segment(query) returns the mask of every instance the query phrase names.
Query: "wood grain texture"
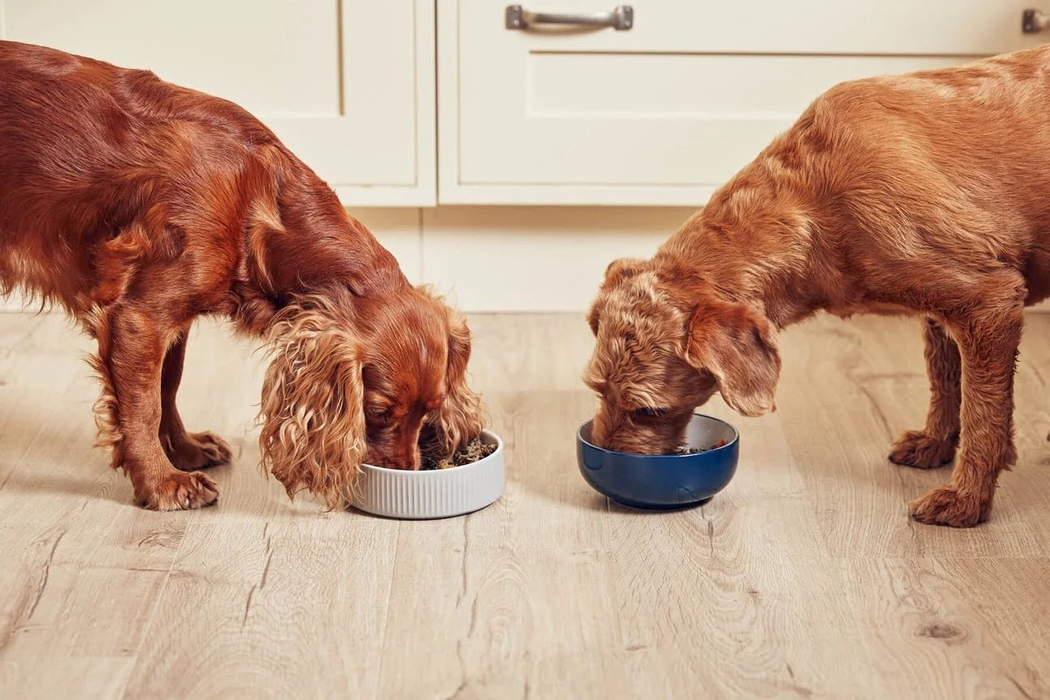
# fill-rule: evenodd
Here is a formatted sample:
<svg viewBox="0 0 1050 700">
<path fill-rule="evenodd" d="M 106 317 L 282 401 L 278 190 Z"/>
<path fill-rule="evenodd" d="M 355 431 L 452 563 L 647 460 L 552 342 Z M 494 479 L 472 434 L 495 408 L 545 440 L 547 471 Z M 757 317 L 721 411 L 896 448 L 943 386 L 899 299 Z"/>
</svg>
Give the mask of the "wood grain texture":
<svg viewBox="0 0 1050 700">
<path fill-rule="evenodd" d="M 1050 697 L 1050 407 L 1050 316 L 1030 316 L 1017 383 L 1018 467 L 1003 476 L 991 523 L 968 532 L 919 526 L 906 519 L 906 502 L 947 478 L 948 470 L 920 471 L 893 466 L 884 458 L 896 433 L 922 424 L 926 387 L 917 323 L 886 319 L 818 320 L 784 333 L 780 411 L 758 420 L 735 417 L 718 401 L 706 409 L 737 424 L 743 434 L 741 465 L 730 488 L 702 508 L 657 514 L 622 508 L 590 490 L 576 472 L 572 432 L 595 405 L 578 379 L 592 346 L 582 316 L 474 316 L 474 383 L 484 394 L 493 427 L 508 444 L 508 491 L 496 505 L 468 517 L 429 522 L 400 522 L 323 509 L 308 498 L 289 503 L 279 486 L 259 473 L 254 420 L 263 365 L 250 344 L 209 323 L 194 330 L 179 405 L 190 429 L 212 429 L 232 440 L 236 463 L 215 471 L 222 493 L 217 507 L 189 513 L 148 513 L 132 507 L 130 485 L 92 445 L 95 386 L 80 358 L 91 346 L 57 315 L 0 314 L 0 693 L 0 697 L 807 697 Z"/>
</svg>

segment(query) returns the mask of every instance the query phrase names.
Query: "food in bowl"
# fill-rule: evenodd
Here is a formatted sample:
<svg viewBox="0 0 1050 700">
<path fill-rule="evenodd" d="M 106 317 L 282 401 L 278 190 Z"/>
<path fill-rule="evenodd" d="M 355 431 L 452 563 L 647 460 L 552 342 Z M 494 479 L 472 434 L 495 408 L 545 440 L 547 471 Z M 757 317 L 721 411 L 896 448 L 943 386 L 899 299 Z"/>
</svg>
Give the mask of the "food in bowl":
<svg viewBox="0 0 1050 700">
<path fill-rule="evenodd" d="M 718 449 L 725 446 L 728 442 L 724 439 L 720 439 L 717 443 L 705 448 L 693 448 L 686 445 L 682 445 L 676 450 L 675 454 L 681 455 L 696 454 Z"/>
<path fill-rule="evenodd" d="M 476 462 L 492 454 L 497 448 L 497 444 L 483 442 L 479 436 L 472 440 L 463 448 L 455 452 L 450 458 L 438 457 L 432 454 L 422 453 L 421 470 L 436 470 L 462 466 Z"/>
</svg>

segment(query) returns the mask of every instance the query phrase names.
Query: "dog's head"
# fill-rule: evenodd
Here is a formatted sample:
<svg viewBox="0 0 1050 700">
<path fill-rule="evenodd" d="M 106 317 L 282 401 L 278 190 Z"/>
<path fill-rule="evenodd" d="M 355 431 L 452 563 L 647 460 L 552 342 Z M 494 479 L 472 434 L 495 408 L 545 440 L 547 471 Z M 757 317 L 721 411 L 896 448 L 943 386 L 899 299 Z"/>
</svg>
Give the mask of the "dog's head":
<svg viewBox="0 0 1050 700">
<path fill-rule="evenodd" d="M 413 470 L 420 468 L 420 435 L 426 423 L 428 446 L 444 458 L 481 432 L 482 424 L 478 397 L 466 386 L 466 367 L 470 354 L 470 335 L 463 318 L 427 290 L 406 288 L 375 298 L 358 297 L 343 288 L 302 296 L 280 312 L 271 329 L 273 360 L 266 373 L 261 411 L 263 426 L 260 441 L 264 465 L 285 485 L 290 496 L 303 488 L 322 496 L 334 508 L 353 490 L 362 462 L 390 468 Z"/>
<path fill-rule="evenodd" d="M 597 343 L 583 380 L 599 395 L 600 405 L 593 424 L 592 439 L 606 449 L 643 454 L 669 454 L 681 445 L 693 408 L 704 404 L 717 390 L 736 411 L 752 417 L 775 409 L 774 393 L 781 365 L 772 323 L 749 307 L 721 300 L 712 293 L 696 289 L 685 291 L 650 261 L 619 260 L 612 263 L 588 318 Z"/>
</svg>

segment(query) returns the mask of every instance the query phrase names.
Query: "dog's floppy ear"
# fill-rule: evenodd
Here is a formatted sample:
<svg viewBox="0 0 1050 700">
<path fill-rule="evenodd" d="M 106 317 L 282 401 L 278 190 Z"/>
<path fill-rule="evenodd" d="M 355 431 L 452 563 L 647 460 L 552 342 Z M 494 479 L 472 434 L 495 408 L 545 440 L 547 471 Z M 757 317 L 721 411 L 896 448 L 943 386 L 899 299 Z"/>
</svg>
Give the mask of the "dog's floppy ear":
<svg viewBox="0 0 1050 700">
<path fill-rule="evenodd" d="M 684 359 L 697 369 L 709 371 L 717 379 L 721 395 L 733 409 L 746 416 L 757 416 L 775 410 L 775 391 L 781 365 L 774 327 L 764 316 L 743 305 L 717 301 L 706 303 L 694 310 L 688 322 L 684 350 Z"/>
<path fill-rule="evenodd" d="M 447 397 L 432 420 L 438 436 L 442 439 L 444 450 L 449 458 L 458 449 L 466 447 L 467 443 L 480 435 L 483 425 L 480 397 L 467 384 L 467 367 L 471 354 L 471 333 L 462 314 L 447 306 L 450 327 L 447 378 Z"/>
<path fill-rule="evenodd" d="M 421 436 L 421 449 L 426 453 L 451 458 L 456 451 L 465 447 L 472 440 L 480 435 L 483 429 L 483 417 L 480 398 L 467 384 L 467 367 L 471 354 L 472 343 L 470 330 L 463 315 L 447 304 L 444 298 L 426 287 L 419 287 L 420 291 L 433 299 L 446 316 L 449 327 L 448 356 L 446 375 L 446 396 L 441 406 L 428 417 Z"/>
<path fill-rule="evenodd" d="M 358 343 L 336 306 L 320 295 L 310 295 L 291 304 L 283 310 L 270 332 L 272 362 L 267 370 L 263 386 L 260 413 L 263 424 L 260 439 L 262 462 L 285 487 L 290 497 L 303 488 L 324 498 L 329 507 L 336 508 L 352 493 L 367 449 L 363 396 L 362 368 Z"/>
</svg>

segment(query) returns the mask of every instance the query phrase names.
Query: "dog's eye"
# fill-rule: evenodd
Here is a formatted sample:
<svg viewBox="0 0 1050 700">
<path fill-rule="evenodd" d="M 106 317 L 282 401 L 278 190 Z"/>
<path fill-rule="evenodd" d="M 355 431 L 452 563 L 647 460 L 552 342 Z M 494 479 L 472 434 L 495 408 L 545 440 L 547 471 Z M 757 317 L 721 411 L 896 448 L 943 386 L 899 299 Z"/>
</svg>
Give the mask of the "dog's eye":
<svg viewBox="0 0 1050 700">
<path fill-rule="evenodd" d="M 644 407 L 633 410 L 632 412 L 635 417 L 644 418 L 650 418 L 661 417 L 665 415 L 669 412 L 669 409 L 662 407 Z"/>
<path fill-rule="evenodd" d="M 392 407 L 383 405 L 374 404 L 372 405 L 366 405 L 365 411 L 367 415 L 367 417 L 376 421 L 383 421 L 390 418 L 392 411 Z"/>
</svg>

